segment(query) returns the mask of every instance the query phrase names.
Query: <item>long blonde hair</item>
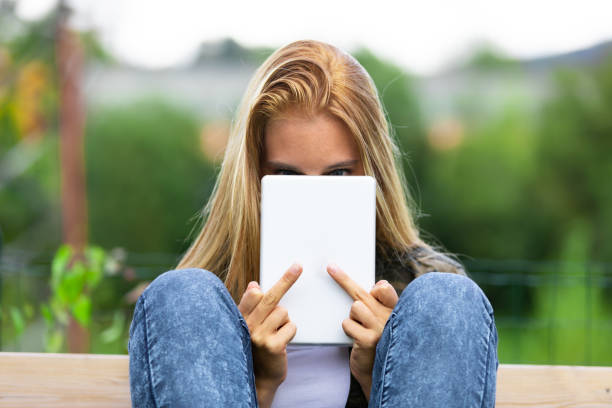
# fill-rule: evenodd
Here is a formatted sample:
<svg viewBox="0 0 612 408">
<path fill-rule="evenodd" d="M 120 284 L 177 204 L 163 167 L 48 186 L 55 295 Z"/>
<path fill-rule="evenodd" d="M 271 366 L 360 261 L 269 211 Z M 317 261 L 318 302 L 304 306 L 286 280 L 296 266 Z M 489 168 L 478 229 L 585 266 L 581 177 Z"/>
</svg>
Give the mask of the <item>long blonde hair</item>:
<svg viewBox="0 0 612 408">
<path fill-rule="evenodd" d="M 376 88 L 370 76 L 356 59 L 337 47 L 317 41 L 304 40 L 291 43 L 277 50 L 265 60 L 252 77 L 232 125 L 220 172 L 210 198 L 202 212 L 203 226 L 198 236 L 184 255 L 177 268 L 197 267 L 209 270 L 223 279 L 234 300 L 238 302 L 249 281 L 259 281 L 260 198 L 261 162 L 265 125 L 270 118 L 283 113 L 290 107 L 298 107 L 305 112 L 314 113 L 326 111 L 343 121 L 351 131 L 358 146 L 366 175 L 372 176 L 377 180 L 376 203 L 376 244 L 397 251 L 404 251 L 415 245 L 427 246 L 420 238 L 414 223 L 410 198 L 404 174 L 399 164 L 400 152 L 391 135 Z"/>
</svg>

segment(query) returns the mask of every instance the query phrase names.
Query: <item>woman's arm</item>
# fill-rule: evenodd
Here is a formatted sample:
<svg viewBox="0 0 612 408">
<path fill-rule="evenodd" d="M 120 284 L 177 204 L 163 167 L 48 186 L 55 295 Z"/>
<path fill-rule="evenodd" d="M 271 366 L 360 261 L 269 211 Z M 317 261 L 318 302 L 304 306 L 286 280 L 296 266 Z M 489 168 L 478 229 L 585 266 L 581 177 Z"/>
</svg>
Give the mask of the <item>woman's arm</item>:
<svg viewBox="0 0 612 408">
<path fill-rule="evenodd" d="M 270 382 L 260 379 L 258 380 L 256 376 L 256 390 L 258 403 L 259 407 L 263 408 L 267 408 L 271 406 L 274 397 L 277 389 L 280 385 L 280 383 L 276 384 L 277 383 Z"/>
</svg>

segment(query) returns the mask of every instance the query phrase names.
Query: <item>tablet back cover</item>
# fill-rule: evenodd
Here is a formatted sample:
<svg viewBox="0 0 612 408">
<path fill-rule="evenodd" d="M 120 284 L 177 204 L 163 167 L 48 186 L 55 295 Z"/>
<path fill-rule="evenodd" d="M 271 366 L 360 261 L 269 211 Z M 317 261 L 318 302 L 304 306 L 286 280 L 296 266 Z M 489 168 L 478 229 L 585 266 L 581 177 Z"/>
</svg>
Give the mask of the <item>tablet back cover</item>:
<svg viewBox="0 0 612 408">
<path fill-rule="evenodd" d="M 326 271 L 327 263 L 334 262 L 362 287 L 368 291 L 373 287 L 375 278 L 376 186 L 375 178 L 368 176 L 316 176 L 294 175 L 267 175 L 262 178 L 261 212 L 260 285 L 264 292 L 274 285 L 294 261 L 298 262 L 304 267 L 301 276 L 278 304 L 288 309 L 290 319 L 297 325 L 297 332 L 290 344 L 316 344 L 349 345 L 353 342 L 342 330 L 342 321 L 347 318 L 353 301 Z"/>
</svg>

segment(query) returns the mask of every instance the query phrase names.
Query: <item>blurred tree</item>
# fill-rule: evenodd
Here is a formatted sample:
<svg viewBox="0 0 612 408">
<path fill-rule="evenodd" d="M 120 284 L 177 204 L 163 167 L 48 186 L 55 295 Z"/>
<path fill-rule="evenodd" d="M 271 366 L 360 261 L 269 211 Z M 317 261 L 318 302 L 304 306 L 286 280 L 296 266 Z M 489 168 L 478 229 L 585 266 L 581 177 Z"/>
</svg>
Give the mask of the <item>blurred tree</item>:
<svg viewBox="0 0 612 408">
<path fill-rule="evenodd" d="M 577 267 L 575 274 L 588 279 L 586 288 L 577 285 L 571 293 L 562 293 L 564 301 L 552 306 L 556 316 L 570 316 L 562 306 L 578 305 L 586 298 L 590 314 L 580 317 L 591 319 L 603 319 L 612 315 L 612 286 L 604 286 L 601 293 L 599 288 L 611 274 L 612 250 L 612 195 L 612 114 L 612 54 L 598 66 L 578 70 L 562 70 L 557 73 L 553 97 L 543 106 L 539 132 L 538 159 L 535 171 L 538 182 L 533 191 L 539 208 L 546 209 L 540 213 L 547 223 L 540 223 L 539 228 L 530 231 L 539 238 L 549 242 L 550 252 L 544 255 L 550 258 L 567 258 L 584 263 Z M 570 341 L 579 342 L 584 338 L 591 339 L 595 361 L 602 361 L 598 336 L 588 326 L 584 331 L 576 332 L 573 336 L 563 333 L 557 337 L 568 340 L 552 347 L 555 359 L 567 358 L 571 346 L 565 343 Z M 553 293 L 551 288 L 541 288 L 539 292 L 540 303 L 545 303 Z M 574 354 L 574 361 L 586 360 L 591 361 L 591 354 Z M 580 248 L 579 257 L 574 255 L 577 251 L 571 248 Z M 608 352 L 606 361 L 611 361 L 612 357 Z"/>
<path fill-rule="evenodd" d="M 416 96 L 414 81 L 411 75 L 396 64 L 383 60 L 366 48 L 361 48 L 352 54 L 372 77 L 383 105 L 392 137 L 396 140 L 401 152 L 400 164 L 406 178 L 412 203 L 420 203 L 420 182 L 428 162 L 429 152 L 426 145 L 423 117 Z M 413 204 L 416 217 L 420 216 L 418 205 Z"/>
<path fill-rule="evenodd" d="M 482 44 L 476 48 L 476 50 L 472 52 L 470 57 L 463 68 L 470 69 L 475 69 L 484 71 L 488 70 L 497 71 L 519 67 L 519 61 L 507 56 L 491 44 Z"/>
<path fill-rule="evenodd" d="M 573 220 L 581 218 L 587 225 L 589 246 L 586 259 L 612 262 L 612 248 L 609 244 L 612 240 L 612 185 L 609 180 L 612 175 L 612 93 L 612 55 L 604 63 L 581 71 L 571 70 L 559 71 L 556 78 L 554 94 L 542 110 L 538 149 L 538 164 L 535 171 L 539 183 L 535 191 L 541 208 L 548 212 L 549 227 L 557 234 L 546 234 L 546 238 L 553 241 L 553 252 L 547 256 L 560 256 L 567 235 L 571 232 Z"/>
<path fill-rule="evenodd" d="M 204 160 L 199 147 L 199 127 L 197 119 L 184 111 L 160 101 L 148 100 L 126 106 L 104 108 L 91 112 L 87 127 L 86 147 L 88 190 L 90 218 L 90 240 L 104 247 L 122 246 L 130 251 L 179 253 L 186 249 L 186 239 L 191 227 L 189 221 L 205 203 L 214 183 L 215 175 L 214 166 Z"/>
<path fill-rule="evenodd" d="M 547 330 L 530 339 L 534 350 L 546 350 L 542 353 L 529 355 L 531 360 L 539 359 L 550 364 L 607 365 L 612 363 L 612 353 L 609 346 L 609 341 L 605 341 L 606 334 L 605 323 L 608 321 L 603 289 L 595 280 L 603 271 L 591 261 L 589 254 L 592 250 L 592 224 L 577 218 L 570 221 L 566 232 L 560 257 L 563 262 L 560 268 L 546 270 L 547 284 L 538 287 L 534 311 L 534 315 L 542 321 L 547 323 Z"/>
<path fill-rule="evenodd" d="M 252 64 L 256 66 L 260 65 L 275 49 L 270 47 L 251 47 L 247 48 L 243 46 L 230 37 L 205 42 L 200 45 L 191 64 L 192 66 L 196 66 L 209 64 L 228 63 L 234 63 L 237 65 Z"/>
<path fill-rule="evenodd" d="M 22 21 L 16 16 L 13 2 L 3 2 L 0 35 L 0 209 L 0 223 L 5 231 L 6 242 L 22 248 L 30 248 L 39 251 L 54 251 L 61 242 L 57 216 L 60 191 L 57 135 L 58 123 L 58 87 L 55 48 L 55 26 L 58 10 L 54 9 L 37 21 Z M 94 31 L 79 32 L 85 55 L 89 62 L 112 63 L 112 59 L 103 49 Z"/>
<path fill-rule="evenodd" d="M 0 33 L 8 37 L 0 40 L 0 153 L 4 152 L 27 137 L 40 138 L 49 127 L 56 124 L 57 104 L 57 89 L 55 80 L 54 35 L 55 26 L 53 13 L 38 21 L 26 23 L 19 21 L 12 10 L 6 10 L 12 17 L 15 29 L 10 33 Z"/>
<path fill-rule="evenodd" d="M 431 159 L 423 177 L 423 192 L 425 207 L 435 215 L 426 220 L 426 225 L 447 245 L 455 251 L 478 258 L 517 259 L 529 257 L 531 241 L 525 232 L 528 227 L 523 221 L 530 199 L 526 193 L 533 170 L 533 148 L 535 135 L 529 125 L 529 116 L 521 107 L 520 103 L 509 103 L 503 112 L 486 120 L 483 125 L 466 122 L 463 126 L 462 142 L 453 149 L 437 150 Z"/>
</svg>

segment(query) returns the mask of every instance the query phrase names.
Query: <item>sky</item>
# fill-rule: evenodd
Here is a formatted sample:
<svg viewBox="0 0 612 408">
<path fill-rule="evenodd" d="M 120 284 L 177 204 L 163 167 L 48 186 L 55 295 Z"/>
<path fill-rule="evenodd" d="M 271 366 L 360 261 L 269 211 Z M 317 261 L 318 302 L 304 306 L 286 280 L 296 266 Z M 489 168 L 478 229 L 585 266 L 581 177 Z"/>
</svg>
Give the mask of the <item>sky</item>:
<svg viewBox="0 0 612 408">
<path fill-rule="evenodd" d="M 308 38 L 328 42 L 350 52 L 359 46 L 366 46 L 378 55 L 395 62 L 415 74 L 430 75 L 463 58 L 477 45 L 488 44 L 513 57 L 526 58 L 576 50 L 612 39 L 612 0 L 583 0 L 579 1 L 549 0 L 478 1 L 474 0 L 376 1 L 313 0 L 294 2 L 287 0 L 261 1 L 133 0 L 66 0 L 75 10 L 73 25 L 80 28 L 93 28 L 99 33 L 102 43 L 120 60 L 143 67 L 162 68 L 184 63 L 190 59 L 201 42 L 231 37 L 243 45 L 279 47 L 295 40 Z M 56 4 L 57 0 L 18 0 L 17 11 L 22 18 L 31 19 L 39 17 Z"/>
</svg>

